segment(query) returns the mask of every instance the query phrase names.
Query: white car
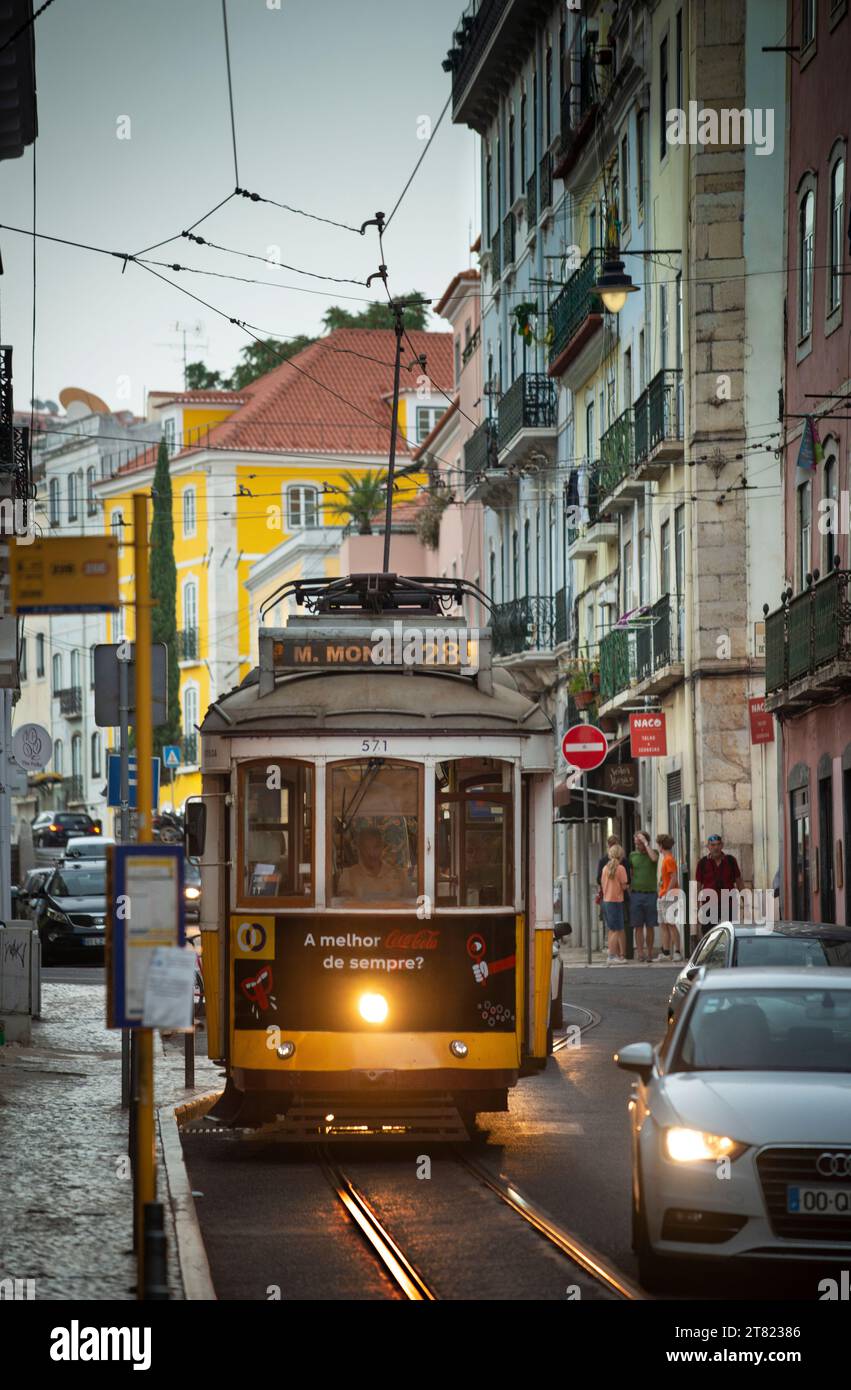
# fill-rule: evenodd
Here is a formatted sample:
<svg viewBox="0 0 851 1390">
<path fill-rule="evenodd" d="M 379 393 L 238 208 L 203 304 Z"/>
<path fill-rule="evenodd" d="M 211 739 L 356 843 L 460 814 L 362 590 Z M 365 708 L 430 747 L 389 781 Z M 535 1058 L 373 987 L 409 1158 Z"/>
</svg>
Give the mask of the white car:
<svg viewBox="0 0 851 1390">
<path fill-rule="evenodd" d="M 640 1042 L 620 1049 L 615 1062 L 639 1077 L 631 1100 L 633 1243 L 645 1288 L 663 1287 L 681 1260 L 847 1260 L 851 1243 L 851 969 L 762 967 L 703 971 L 660 1047 Z"/>
<path fill-rule="evenodd" d="M 98 835 L 92 836 L 77 836 L 69 838 L 62 855 L 65 860 L 94 859 L 104 860 L 107 856 L 107 849 L 115 844 L 115 840 Z"/>
</svg>

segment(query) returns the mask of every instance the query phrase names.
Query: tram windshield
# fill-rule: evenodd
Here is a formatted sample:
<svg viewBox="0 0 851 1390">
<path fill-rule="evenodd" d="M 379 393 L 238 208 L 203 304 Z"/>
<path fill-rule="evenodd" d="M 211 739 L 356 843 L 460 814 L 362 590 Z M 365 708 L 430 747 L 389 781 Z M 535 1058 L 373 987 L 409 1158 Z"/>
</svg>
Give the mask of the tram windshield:
<svg viewBox="0 0 851 1390">
<path fill-rule="evenodd" d="M 512 824 L 512 764 L 495 759 L 463 759 L 438 764 L 436 769 L 437 863 L 437 907 L 479 907 L 511 904 L 513 843 Z"/>
<path fill-rule="evenodd" d="M 328 902 L 330 906 L 377 904 L 388 905 L 409 905 L 415 903 L 420 892 L 421 836 L 420 792 L 421 769 L 413 765 L 376 757 L 328 767 Z"/>
<path fill-rule="evenodd" d="M 306 902 L 312 900 L 313 810 L 313 769 L 310 765 L 284 760 L 272 760 L 243 769 L 242 803 L 243 811 L 242 840 L 242 890 L 245 897 Z"/>
</svg>

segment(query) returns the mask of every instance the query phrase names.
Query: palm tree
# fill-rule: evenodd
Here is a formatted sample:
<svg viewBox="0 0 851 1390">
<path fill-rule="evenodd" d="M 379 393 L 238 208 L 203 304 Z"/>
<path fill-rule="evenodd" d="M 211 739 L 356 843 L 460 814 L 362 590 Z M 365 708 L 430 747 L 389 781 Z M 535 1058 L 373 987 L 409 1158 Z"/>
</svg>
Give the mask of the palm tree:
<svg viewBox="0 0 851 1390">
<path fill-rule="evenodd" d="M 345 472 L 340 475 L 343 487 L 335 490 L 343 494 L 340 501 L 332 504 L 331 510 L 337 515 L 347 515 L 352 523 L 356 525 L 360 535 L 372 535 L 372 520 L 385 505 L 387 475 L 386 471 L 366 473 L 363 477 L 357 477 L 350 472 Z"/>
</svg>

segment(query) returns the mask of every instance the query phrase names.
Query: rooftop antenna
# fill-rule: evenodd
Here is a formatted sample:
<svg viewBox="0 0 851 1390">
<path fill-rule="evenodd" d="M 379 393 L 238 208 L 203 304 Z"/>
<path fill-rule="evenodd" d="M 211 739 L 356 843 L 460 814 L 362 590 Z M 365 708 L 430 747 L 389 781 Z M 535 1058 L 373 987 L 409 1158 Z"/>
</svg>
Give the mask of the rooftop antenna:
<svg viewBox="0 0 851 1390">
<path fill-rule="evenodd" d="M 198 320 L 191 324 L 187 324 L 177 320 L 173 326 L 174 332 L 181 338 L 183 367 L 183 389 L 187 390 L 187 372 L 188 364 L 187 341 L 190 336 L 197 340 L 195 346 L 200 350 L 209 350 L 209 344 L 208 340 L 200 341 L 201 336 L 204 332 L 205 326 L 204 321 Z M 161 343 L 156 346 L 164 346 L 173 348 L 177 346 L 173 341 L 168 343 Z"/>
</svg>

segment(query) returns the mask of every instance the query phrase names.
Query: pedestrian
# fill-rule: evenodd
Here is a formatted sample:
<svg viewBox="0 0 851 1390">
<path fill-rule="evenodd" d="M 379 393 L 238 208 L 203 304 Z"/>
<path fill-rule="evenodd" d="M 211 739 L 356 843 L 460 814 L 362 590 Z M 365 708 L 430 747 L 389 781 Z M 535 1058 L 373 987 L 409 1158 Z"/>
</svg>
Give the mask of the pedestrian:
<svg viewBox="0 0 851 1390">
<path fill-rule="evenodd" d="M 623 862 L 623 847 L 616 841 L 609 846 L 607 861 L 601 872 L 600 881 L 603 919 L 608 932 L 607 946 L 608 950 L 607 965 L 625 963 L 624 950 L 624 897 L 628 882 L 627 872 Z"/>
<path fill-rule="evenodd" d="M 661 940 L 660 956 L 664 960 L 681 960 L 679 929 L 675 918 L 677 898 L 677 892 L 679 888 L 677 863 L 672 853 L 673 838 L 665 833 L 659 833 L 656 838 L 656 843 L 660 852 L 658 860 L 658 910 Z"/>
<path fill-rule="evenodd" d="M 734 889 L 741 891 L 743 884 L 740 868 L 734 856 L 724 852 L 723 840 L 720 834 L 714 833 L 706 838 L 707 853 L 699 860 L 695 874 L 698 890 L 698 922 L 703 934 L 720 920 L 720 894 L 725 891 L 729 893 Z M 704 921 L 703 907 L 711 907 L 708 921 Z"/>
<path fill-rule="evenodd" d="M 623 846 L 618 836 L 613 834 L 608 837 L 607 844 L 607 851 L 599 859 L 596 872 L 596 880 L 597 889 L 595 899 L 596 904 L 601 906 L 603 900 L 600 882 L 602 873 L 609 860 L 608 850 L 614 845 L 618 846 L 629 884 L 630 871 Z M 624 927 L 626 938 L 626 960 L 633 960 L 633 935 L 631 926 L 629 922 L 629 888 L 627 887 L 623 903 Z"/>
<path fill-rule="evenodd" d="M 630 917 L 639 962 L 650 964 L 654 958 L 654 936 L 658 918 L 657 871 L 658 851 L 653 848 L 648 833 L 638 829 L 634 836 L 635 849 L 629 854 L 630 876 Z"/>
</svg>

